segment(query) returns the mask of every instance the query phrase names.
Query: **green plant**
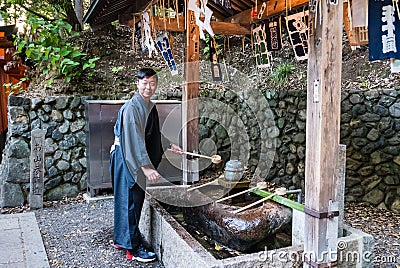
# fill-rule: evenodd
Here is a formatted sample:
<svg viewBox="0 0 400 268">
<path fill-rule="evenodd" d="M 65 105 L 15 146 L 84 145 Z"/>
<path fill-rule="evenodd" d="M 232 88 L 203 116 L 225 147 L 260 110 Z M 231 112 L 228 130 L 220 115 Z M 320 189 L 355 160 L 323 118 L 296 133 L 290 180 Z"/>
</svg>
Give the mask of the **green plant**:
<svg viewBox="0 0 400 268">
<path fill-rule="evenodd" d="M 206 33 L 204 42 L 205 40 L 206 45 L 203 49 L 203 53 L 206 58 L 209 59 L 210 57 L 210 43 L 213 42 L 214 42 L 214 46 L 216 50 L 217 56 L 219 56 L 221 55 L 223 50 L 222 49 L 223 43 L 222 45 L 221 41 L 223 37 L 222 35 L 216 35 L 212 36 Z"/>
<path fill-rule="evenodd" d="M 124 66 L 119 66 L 117 67 L 113 67 L 111 71 L 114 73 L 117 73 L 123 69 L 124 69 Z"/>
<path fill-rule="evenodd" d="M 14 84 L 12 83 L 6 83 L 2 85 L 8 90 L 8 94 L 11 95 L 17 92 L 22 92 L 23 90 L 22 84 L 29 79 L 24 77 L 19 80 L 20 81 Z"/>
<path fill-rule="evenodd" d="M 80 51 L 79 47 L 73 45 L 68 41 L 67 37 L 80 35 L 72 30 L 72 26 L 60 19 L 54 21 L 50 23 L 32 16 L 28 21 L 31 33 L 32 34 L 21 37 L 16 36 L 17 54 L 25 53 L 26 56 L 32 60 L 39 74 L 44 75 L 47 80 L 48 84 L 52 83 L 53 78 L 65 78 L 68 83 L 73 79 L 78 80 L 86 69 L 95 67 L 95 61 L 99 59 L 98 57 L 94 58 L 89 58 L 87 54 Z"/>
<path fill-rule="evenodd" d="M 283 64 L 279 66 L 272 72 L 271 77 L 272 83 L 276 86 L 282 86 L 286 83 L 288 82 L 290 74 L 294 69 L 294 66 L 290 63 L 283 63 Z"/>
</svg>

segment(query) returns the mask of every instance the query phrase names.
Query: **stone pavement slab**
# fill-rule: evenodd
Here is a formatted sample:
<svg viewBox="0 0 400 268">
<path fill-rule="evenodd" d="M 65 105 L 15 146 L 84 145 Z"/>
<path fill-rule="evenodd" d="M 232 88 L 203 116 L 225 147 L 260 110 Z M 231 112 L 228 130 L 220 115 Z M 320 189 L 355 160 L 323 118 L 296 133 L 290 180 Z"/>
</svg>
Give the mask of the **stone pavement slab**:
<svg viewBox="0 0 400 268">
<path fill-rule="evenodd" d="M 35 214 L 32 212 L 25 213 L 0 215 L 0 268 L 48 268 L 49 264 L 38 225 L 36 221 Z"/>
</svg>

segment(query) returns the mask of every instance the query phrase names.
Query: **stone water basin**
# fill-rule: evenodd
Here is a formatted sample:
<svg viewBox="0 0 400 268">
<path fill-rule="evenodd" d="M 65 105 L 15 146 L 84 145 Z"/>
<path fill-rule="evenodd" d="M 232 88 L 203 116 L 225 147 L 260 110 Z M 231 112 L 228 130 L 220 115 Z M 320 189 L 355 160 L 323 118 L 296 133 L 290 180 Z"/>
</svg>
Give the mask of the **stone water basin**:
<svg viewBox="0 0 400 268">
<path fill-rule="evenodd" d="M 143 207 L 140 228 L 145 240 L 154 248 L 158 258 L 166 268 L 185 268 L 189 267 L 194 268 L 220 268 L 225 267 L 229 268 L 280 267 L 284 268 L 303 267 L 303 242 L 304 237 L 292 237 L 292 246 L 288 246 L 276 249 L 267 249 L 261 250 L 251 253 L 238 252 L 237 255 L 219 259 L 214 256 L 181 225 L 160 203 L 164 200 L 177 204 L 188 204 L 182 201 L 186 191 L 187 186 L 166 186 L 155 189 L 148 189 L 151 195 L 146 195 L 146 199 Z M 343 251 L 344 256 L 353 256 L 355 251 L 361 256 L 373 251 L 373 237 L 356 229 L 344 225 L 344 230 L 345 236 L 340 238 L 339 241 L 343 242 L 348 246 Z M 370 259 L 353 262 L 339 260 L 339 267 L 372 267 L 373 255 L 369 255 Z M 298 212 L 295 220 L 293 213 L 292 228 L 301 229 L 304 225 L 304 213 Z M 202 198 L 194 199 L 195 203 L 203 202 Z M 301 231 L 297 234 L 302 235 Z"/>
<path fill-rule="evenodd" d="M 183 208 L 185 222 L 189 225 L 197 227 L 210 237 L 220 243 L 232 249 L 244 252 L 250 251 L 262 242 L 269 240 L 275 234 L 285 227 L 291 222 L 292 214 L 292 210 L 276 203 L 268 201 L 263 204 L 235 214 L 233 211 L 241 207 L 239 206 L 216 203 L 195 207 Z"/>
<path fill-rule="evenodd" d="M 215 185 L 208 185 L 197 190 L 193 191 L 175 191 L 169 198 L 170 190 L 164 190 L 152 191 L 154 197 L 164 204 L 164 208 L 173 205 L 180 207 L 183 213 L 185 223 L 190 226 L 196 228 L 217 242 L 226 246 L 231 249 L 243 252 L 254 251 L 254 247 L 263 248 L 269 245 L 258 245 L 264 241 L 271 240 L 274 235 L 291 222 L 292 214 L 292 210 L 284 206 L 271 201 L 268 201 L 235 214 L 235 210 L 245 206 L 259 199 L 258 197 L 251 197 L 245 194 L 239 196 L 248 198 L 239 198 L 240 202 L 229 199 L 222 203 L 212 202 L 226 195 L 228 191 L 237 189 L 225 187 L 219 183 Z"/>
</svg>

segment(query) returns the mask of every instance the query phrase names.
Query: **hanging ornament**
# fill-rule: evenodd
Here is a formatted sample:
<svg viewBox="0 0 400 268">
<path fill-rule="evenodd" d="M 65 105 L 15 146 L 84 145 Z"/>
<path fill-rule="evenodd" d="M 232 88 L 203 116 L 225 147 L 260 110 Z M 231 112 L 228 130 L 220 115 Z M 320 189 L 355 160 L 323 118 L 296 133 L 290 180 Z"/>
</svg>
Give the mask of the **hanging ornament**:
<svg viewBox="0 0 400 268">
<path fill-rule="evenodd" d="M 213 81 L 222 81 L 222 74 L 219 62 L 219 57 L 217 51 L 217 45 L 216 41 L 214 37 L 211 37 L 211 39 L 209 43 L 210 59 L 211 66 L 211 70 Z"/>
<path fill-rule="evenodd" d="M 253 7 L 251 13 L 251 18 L 253 18 L 253 19 L 258 17 L 258 13 L 257 0 L 255 2 L 255 6 L 254 10 Z"/>
<path fill-rule="evenodd" d="M 156 51 L 155 44 L 151 35 L 150 20 L 148 12 L 144 12 L 146 13 L 143 13 L 142 19 L 144 35 L 144 44 L 147 48 L 149 52 L 149 57 L 151 58 L 153 50 L 156 54 L 157 53 Z"/>
<path fill-rule="evenodd" d="M 135 35 L 139 48 L 142 52 L 143 53 L 147 51 L 147 47 L 144 44 L 143 29 L 142 24 L 142 20 L 140 19 L 135 25 Z"/>
<path fill-rule="evenodd" d="M 257 14 L 258 14 L 257 10 L 252 7 L 251 11 L 251 15 L 250 13 L 252 19 L 253 19 L 257 18 Z"/>
<path fill-rule="evenodd" d="M 258 19 L 259 19 L 261 20 L 263 15 L 265 11 L 267 6 L 266 2 L 263 2 L 263 3 L 258 14 Z"/>
<path fill-rule="evenodd" d="M 189 0 L 187 9 L 193 11 L 195 16 L 196 24 L 199 28 L 199 32 L 201 40 L 205 40 L 205 36 L 203 31 L 206 30 L 211 36 L 215 36 L 211 26 L 211 22 L 212 13 L 211 9 L 207 7 L 208 0 L 200 0 L 200 8 L 197 4 L 197 0 Z M 200 14 L 204 14 L 204 23 L 200 18 Z"/>
<path fill-rule="evenodd" d="M 351 3 L 350 7 L 352 12 L 348 14 L 351 16 L 351 24 L 352 28 L 357 27 L 366 27 L 367 17 L 367 1 L 363 0 L 351 0 L 353 1 L 347 3 Z"/>
<path fill-rule="evenodd" d="M 275 18 L 275 19 L 268 20 L 270 21 L 266 24 L 266 34 L 267 50 L 270 51 L 276 51 L 281 49 L 282 48 L 281 37 L 280 25 L 279 18 Z"/>
<path fill-rule="evenodd" d="M 307 24 L 308 18 L 308 10 L 297 13 L 286 17 L 286 23 L 292 45 L 295 55 L 296 59 L 299 61 L 308 59 L 308 28 Z"/>
<path fill-rule="evenodd" d="M 270 67 L 270 60 L 271 56 L 267 49 L 266 36 L 264 28 L 262 25 L 260 25 L 255 28 L 254 28 L 252 32 L 254 48 L 254 51 L 256 62 L 257 67 L 262 68 Z"/>
<path fill-rule="evenodd" d="M 158 47 L 163 57 L 169 68 L 172 75 L 177 75 L 178 73 L 177 67 L 175 62 L 174 59 L 171 48 L 168 36 L 165 32 L 164 34 L 158 37 L 156 41 Z"/>
</svg>

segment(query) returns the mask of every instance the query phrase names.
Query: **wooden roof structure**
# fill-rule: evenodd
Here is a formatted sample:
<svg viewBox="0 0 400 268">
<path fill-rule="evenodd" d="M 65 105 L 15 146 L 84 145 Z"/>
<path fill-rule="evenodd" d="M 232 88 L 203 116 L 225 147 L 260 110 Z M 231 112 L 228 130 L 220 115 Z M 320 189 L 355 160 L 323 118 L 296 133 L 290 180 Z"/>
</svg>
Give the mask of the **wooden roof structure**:
<svg viewBox="0 0 400 268">
<path fill-rule="evenodd" d="M 116 20 L 124 21 L 134 16 L 131 14 L 137 14 L 148 8 L 150 4 L 159 2 L 158 1 L 140 0 L 135 1 L 129 0 L 98 0 L 93 2 L 84 18 L 84 23 L 89 23 L 92 29 L 97 29 Z M 259 10 L 263 1 L 253 0 L 231 0 L 230 3 L 231 8 L 229 9 L 221 5 L 221 0 L 208 0 L 208 6 L 213 12 L 213 16 L 219 21 L 236 23 L 235 27 L 242 26 L 248 27 L 252 23 L 260 20 L 256 19 L 252 20 L 250 15 L 253 8 L 257 5 Z M 287 8 L 294 8 L 308 4 L 308 0 L 270 0 L 265 3 L 267 3 L 267 7 L 260 21 L 270 16 L 284 12 Z M 184 1 L 178 0 L 179 12 L 184 8 Z"/>
<path fill-rule="evenodd" d="M 337 256 L 327 256 L 326 252 L 336 252 L 338 239 L 339 213 L 339 156 L 341 79 L 343 20 L 343 0 L 333 0 L 321 1 L 309 0 L 313 6 L 309 13 L 308 38 L 307 116 L 306 122 L 305 215 L 304 250 L 305 254 L 304 267 L 337 267 Z M 198 118 L 198 107 L 191 102 L 190 108 L 186 103 L 198 97 L 198 87 L 199 67 L 195 64 L 199 59 L 198 34 L 199 30 L 194 21 L 192 11 L 187 11 L 186 24 L 186 30 L 187 38 L 185 63 L 192 63 L 185 66 L 185 79 L 186 84 L 183 90 L 182 105 L 182 119 L 184 123 L 182 139 L 184 151 L 196 151 L 198 144 L 197 136 L 198 122 L 186 120 L 188 118 Z M 94 29 L 117 19 L 128 22 L 134 15 L 148 9 L 152 2 L 147 0 L 109 0 L 96 0 L 92 5 L 84 20 Z M 229 29 L 234 29 L 238 26 L 248 29 L 251 23 L 255 22 L 250 15 L 257 0 L 230 0 L 233 12 L 229 13 L 219 7 L 217 0 L 209 0 L 209 6 L 218 20 L 216 24 L 220 22 L 229 23 Z M 284 11 L 288 8 L 309 4 L 308 0 L 269 0 L 261 21 L 268 16 L 273 16 Z M 191 166 L 184 161 L 183 170 L 191 170 L 195 165 Z M 171 26 L 168 30 L 175 31 L 179 28 Z M 261 7 L 260 1 L 257 10 Z"/>
</svg>

